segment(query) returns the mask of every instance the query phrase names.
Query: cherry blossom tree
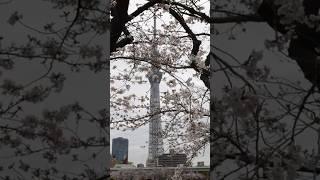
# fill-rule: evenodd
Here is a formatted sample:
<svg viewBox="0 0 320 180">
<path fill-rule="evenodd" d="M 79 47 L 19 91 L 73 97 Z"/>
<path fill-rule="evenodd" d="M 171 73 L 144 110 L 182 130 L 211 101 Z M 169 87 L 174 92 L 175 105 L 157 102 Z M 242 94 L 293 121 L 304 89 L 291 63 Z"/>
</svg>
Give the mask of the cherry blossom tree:
<svg viewBox="0 0 320 180">
<path fill-rule="evenodd" d="M 317 179 L 319 152 L 319 102 L 318 39 L 319 4 L 317 0 L 278 1 L 270 0 L 253 1 L 249 0 L 217 1 L 211 2 L 210 16 L 205 6 L 210 6 L 208 1 L 192 0 L 170 1 L 163 0 L 141 1 L 132 12 L 128 12 L 131 1 L 113 1 L 109 12 L 109 2 L 77 0 L 64 1 L 58 0 L 44 1 L 52 6 L 59 20 L 46 23 L 41 27 L 26 23 L 24 14 L 16 10 L 7 19 L 7 23 L 14 28 L 23 27 L 27 32 L 21 42 L 14 42 L 9 35 L 3 34 L 0 47 L 1 85 L 0 128 L 1 148 L 5 150 L 7 159 L 0 168 L 4 175 L 0 175 L 3 179 L 31 178 L 48 179 L 101 179 L 106 178 L 107 169 L 102 173 L 85 161 L 87 159 L 95 160 L 109 145 L 109 127 L 123 129 L 134 129 L 146 124 L 151 114 L 144 110 L 148 108 L 148 97 L 146 93 L 139 94 L 134 92 L 137 87 L 146 84 L 145 74 L 149 71 L 151 66 L 157 66 L 164 74 L 164 91 L 161 95 L 161 114 L 165 122 L 163 135 L 171 146 L 178 146 L 192 158 L 209 142 L 209 124 L 208 119 L 210 115 L 210 140 L 212 177 L 219 179 L 235 178 L 250 179 L 295 179 L 307 172 L 311 174 L 313 179 Z M 109 73 L 109 66 L 111 70 L 110 84 L 110 111 L 104 107 L 90 111 L 87 107 L 79 102 L 70 102 L 55 108 L 44 109 L 40 106 L 63 92 L 70 75 L 78 72 Z M 220 38 L 231 44 L 249 31 L 252 24 L 261 24 L 275 34 L 272 38 L 266 37 L 264 51 L 252 49 L 247 52 L 246 58 L 234 56 L 230 49 L 225 51 L 226 46 L 218 43 Z M 42 68 L 44 72 L 35 77 L 17 80 L 9 73 L 26 64 L 35 64 Z M 291 69 L 290 77 L 276 72 L 282 71 L 265 59 L 270 52 L 289 59 L 282 63 L 283 69 Z M 65 171 L 58 166 L 62 159 L 69 161 L 75 165 L 81 166 L 81 170 L 75 173 Z M 157 37 L 153 39 L 152 20 L 155 9 L 157 18 L 165 22 L 158 21 Z M 110 30 L 110 49 L 98 44 L 98 40 L 108 36 Z M 211 24 L 211 52 L 205 45 L 210 34 L 208 29 L 195 27 L 207 27 Z M 97 129 L 94 133 L 80 134 L 90 126 Z M 34 165 L 32 159 L 41 159 L 42 163 L 51 166 Z M 31 113 L 27 110 L 32 106 L 40 109 L 40 113 Z M 156 43 L 158 50 L 158 55 L 150 51 Z M 303 137 L 312 137 L 305 143 Z M 226 166 L 235 167 L 226 172 Z M 86 158 L 81 155 L 81 151 L 85 151 Z M 110 59 L 108 55 L 109 49 L 111 53 Z M 57 68 L 64 68 L 63 72 Z"/>
<path fill-rule="evenodd" d="M 212 8 L 213 34 L 214 38 L 211 44 L 211 69 L 213 79 L 211 95 L 211 163 L 212 177 L 219 179 L 230 179 L 234 178 L 249 179 L 298 179 L 306 175 L 311 179 L 318 179 L 319 165 L 318 161 L 319 155 L 319 97 L 318 44 L 318 22 L 319 2 L 310 0 L 292 1 L 283 0 L 279 1 L 270 0 L 250 1 L 216 1 Z M 233 51 L 229 46 L 238 41 L 252 48 L 245 52 Z M 241 40 L 241 36 L 254 32 L 256 41 L 250 45 L 248 41 Z M 265 45 L 259 51 L 253 48 L 260 43 Z M 221 82 L 220 78 L 225 78 L 221 85 L 214 82 Z M 217 67 L 224 70 L 216 70 Z M 279 73 L 286 71 L 291 73 Z M 245 49 L 239 46 L 238 49 Z"/>
<path fill-rule="evenodd" d="M 158 167 L 157 169 L 137 169 L 139 170 L 133 169 L 120 169 L 116 171 L 111 172 L 111 177 L 114 179 L 121 179 L 119 180 L 131 178 L 134 179 L 152 179 L 156 178 L 161 179 L 179 180 L 183 179 L 188 180 L 192 180 L 196 179 L 200 180 L 204 180 L 208 178 L 203 174 L 200 173 L 202 172 L 196 172 L 193 170 L 184 169 L 183 167 L 179 167 L 174 169 L 170 169 Z"/>
<path fill-rule="evenodd" d="M 133 1 L 113 1 L 111 25 L 111 57 L 110 61 L 111 75 L 111 128 L 122 130 L 136 129 L 147 124 L 152 115 L 148 110 L 149 106 L 148 80 L 146 76 L 152 67 L 158 67 L 163 74 L 161 85 L 161 108 L 159 112 L 162 116 L 163 126 L 162 135 L 168 146 L 188 154 L 190 161 L 209 144 L 209 61 L 208 57 L 209 51 L 209 23 L 204 20 L 210 20 L 209 13 L 209 1 L 137 1 L 138 5 Z M 154 32 L 154 17 L 156 17 L 156 32 Z M 133 7 L 132 13 L 127 11 L 129 6 Z M 157 52 L 153 51 L 156 47 Z"/>
<path fill-rule="evenodd" d="M 163 136 L 174 146 L 180 144 L 181 151 L 189 152 L 189 158 L 194 157 L 209 141 L 209 95 L 209 69 L 208 48 L 201 45 L 206 43 L 210 34 L 206 28 L 196 28 L 197 24 L 206 27 L 210 18 L 204 6 L 209 1 L 144 1 L 132 13 L 128 14 L 129 1 L 96 1 L 74 0 L 69 1 L 49 0 L 38 2 L 47 13 L 52 12 L 44 24 L 37 20 L 46 15 L 36 14 L 35 22 L 29 21 L 28 12 L 16 11 L 11 2 L 0 3 L 2 7 L 12 7 L 11 15 L 3 22 L 9 30 L 1 34 L 0 60 L 1 70 L 1 91 L 0 122 L 1 156 L 0 178 L 8 179 L 103 179 L 108 177 L 109 129 L 109 125 L 113 128 L 133 129 L 147 123 L 151 115 L 147 112 L 135 113 L 148 107 L 146 95 L 139 96 L 129 90 L 146 80 L 145 75 L 152 65 L 158 66 L 165 75 L 163 80 L 167 91 L 161 95 L 162 106 L 161 113 L 165 122 Z M 109 108 L 102 107 L 93 109 L 80 98 L 77 102 L 64 97 L 73 76 L 89 73 L 95 74 L 97 78 L 109 73 L 110 62 L 112 64 L 111 73 L 120 72 L 106 77 L 115 85 L 110 87 L 110 99 L 107 92 L 107 103 L 114 114 L 111 114 Z M 152 40 L 150 18 L 156 8 L 158 19 L 164 18 L 165 22 L 159 23 L 158 38 Z M 157 43 L 159 53 L 157 62 L 151 61 L 152 54 L 150 50 L 153 43 Z M 31 70 L 35 75 L 14 76 L 21 69 L 27 70 L 34 65 L 38 70 Z M 20 28 L 19 40 L 15 39 L 16 34 L 6 33 Z M 45 106 L 60 98 L 59 104 L 51 108 Z M 106 160 L 101 169 L 95 166 L 99 160 Z"/>
<path fill-rule="evenodd" d="M 109 3 L 102 1 L 87 1 L 79 0 L 71 1 L 49 0 L 35 2 L 11 1 L 0 5 L 2 14 L 5 20 L 1 19 L 0 69 L 1 73 L 0 88 L 1 93 L 0 104 L 0 147 L 1 151 L 0 164 L 0 179 L 98 179 L 107 175 L 107 156 L 109 144 L 109 127 L 106 115 L 105 98 L 100 102 L 95 102 L 100 106 L 84 102 L 91 100 L 85 97 L 73 99 L 71 94 L 75 94 L 83 89 L 84 83 L 81 89 L 68 86 L 78 84 L 71 81 L 72 77 L 85 77 L 89 72 L 97 79 L 107 73 L 107 59 L 106 34 L 109 24 Z M 22 6 L 26 6 L 21 10 L 15 10 Z M 30 5 L 37 6 L 30 9 Z M 6 11 L 12 15 L 5 15 Z M 30 14 L 36 15 L 30 18 Z M 41 23 L 44 18 L 45 22 Z"/>
</svg>

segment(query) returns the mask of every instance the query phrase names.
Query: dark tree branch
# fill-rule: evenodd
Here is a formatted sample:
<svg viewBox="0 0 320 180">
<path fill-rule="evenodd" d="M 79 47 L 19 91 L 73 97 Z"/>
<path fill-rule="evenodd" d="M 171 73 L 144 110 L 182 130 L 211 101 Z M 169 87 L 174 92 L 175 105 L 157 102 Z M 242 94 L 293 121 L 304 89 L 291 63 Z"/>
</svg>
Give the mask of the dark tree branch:
<svg viewBox="0 0 320 180">
<path fill-rule="evenodd" d="M 307 94 L 303 99 L 301 104 L 299 108 L 299 110 L 294 120 L 294 123 L 292 129 L 291 142 L 294 143 L 295 139 L 295 131 L 297 124 L 297 123 L 299 119 L 301 114 L 302 114 L 303 110 L 305 107 L 305 105 L 308 99 L 313 93 L 316 86 L 315 87 L 315 83 L 309 90 Z"/>
<path fill-rule="evenodd" d="M 319 54 L 316 50 L 320 45 L 320 33 L 317 31 L 317 27 L 312 28 L 305 24 L 298 22 L 293 22 L 289 25 L 295 27 L 295 33 L 297 37 L 291 39 L 289 50 L 289 57 L 295 60 L 303 72 L 306 78 L 307 79 L 318 87 L 319 90 L 320 86 L 320 81 L 319 60 L 318 58 Z M 275 0 L 264 0 L 260 6 L 258 12 L 261 17 L 268 22 L 268 23 L 274 30 L 279 32 L 283 34 L 287 33 L 289 30 L 288 26 L 281 24 L 281 19 L 282 17 L 278 15 L 277 11 L 279 6 L 275 5 Z M 308 18 L 309 15 L 317 15 L 320 7 L 320 2 L 316 0 L 304 0 L 303 2 L 305 14 Z"/>
<path fill-rule="evenodd" d="M 243 161 L 248 164 L 254 163 L 253 162 L 253 157 L 252 159 L 248 159 L 243 157 L 241 153 L 240 155 L 239 153 L 237 154 L 229 154 L 225 155 L 226 157 L 226 159 L 239 160 Z M 297 171 L 308 173 L 313 173 L 320 174 L 320 168 L 318 167 L 314 168 L 316 169 L 311 169 L 305 166 L 301 166 Z M 269 160 L 271 159 L 266 159 L 266 163 L 265 161 L 264 164 L 269 164 L 269 167 L 273 167 L 273 163 Z"/>
<path fill-rule="evenodd" d="M 218 60 L 220 62 L 230 70 L 233 74 L 241 79 L 254 93 L 256 93 L 255 89 L 251 83 L 244 77 L 233 69 L 232 66 L 225 61 L 221 58 L 212 52 L 210 54 L 212 55 L 214 59 Z"/>
<path fill-rule="evenodd" d="M 198 53 L 201 43 L 202 42 L 198 40 L 197 37 L 186 23 L 182 16 L 176 12 L 176 11 L 171 8 L 170 7 L 169 12 L 180 24 L 191 38 L 193 42 L 193 47 L 191 53 L 192 55 L 196 56 Z"/>
<path fill-rule="evenodd" d="M 193 44 L 193 47 L 191 51 L 191 55 L 196 56 L 198 53 L 201 43 L 201 41 L 197 39 L 197 38 L 196 34 L 192 31 L 185 21 L 183 17 L 174 10 L 171 8 L 170 7 L 169 12 L 180 24 L 184 29 L 188 35 L 192 40 Z M 196 63 L 196 62 L 193 61 L 190 66 L 196 71 L 201 73 L 200 79 L 202 80 L 207 88 L 210 88 L 210 84 L 209 80 L 210 74 L 209 70 L 205 69 L 199 69 L 199 68 Z M 206 66 L 209 66 L 209 57 L 207 57 L 206 64 Z"/>
<path fill-rule="evenodd" d="M 213 24 L 218 24 L 233 23 L 237 23 L 254 22 L 266 22 L 262 17 L 256 14 L 251 14 L 253 15 L 240 16 L 236 16 L 220 17 L 215 17 L 211 18 L 210 22 L 215 23 Z"/>
<path fill-rule="evenodd" d="M 80 15 L 80 11 L 82 7 L 81 4 L 81 0 L 78 0 L 78 2 L 75 16 L 73 20 L 69 26 L 68 27 L 65 34 L 64 35 L 59 46 L 59 50 L 61 50 L 62 47 L 70 32 L 73 26 L 74 26 L 78 19 Z"/>
<path fill-rule="evenodd" d="M 116 0 L 116 6 L 111 9 L 111 14 L 113 15 L 113 19 L 111 19 L 111 29 L 110 33 L 111 35 L 110 42 L 111 48 L 111 52 L 113 52 L 115 51 L 117 46 L 117 42 L 125 28 L 125 25 L 128 21 L 128 14 L 127 12 L 129 4 L 129 0 Z"/>
</svg>

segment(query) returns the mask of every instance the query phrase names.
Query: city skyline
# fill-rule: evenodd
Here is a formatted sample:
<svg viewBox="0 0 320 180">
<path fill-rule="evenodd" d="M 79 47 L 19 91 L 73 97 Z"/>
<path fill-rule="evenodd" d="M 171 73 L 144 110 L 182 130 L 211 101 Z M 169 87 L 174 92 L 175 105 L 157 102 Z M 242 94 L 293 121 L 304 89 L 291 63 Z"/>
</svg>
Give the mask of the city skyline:
<svg viewBox="0 0 320 180">
<path fill-rule="evenodd" d="M 141 134 L 146 133 L 148 133 L 148 126 L 144 126 L 134 131 L 116 131 L 114 130 L 110 135 L 110 140 L 111 140 L 116 137 L 120 137 L 128 139 L 128 162 L 132 162 L 135 165 L 139 164 L 143 164 L 146 165 L 146 161 L 148 156 L 148 145 L 146 141 L 148 137 L 146 135 L 143 139 L 141 135 Z M 210 165 L 210 161 L 209 154 L 210 154 L 209 147 L 207 147 L 204 151 L 200 152 L 198 156 L 194 158 L 192 162 L 193 166 L 197 166 L 197 162 L 203 161 L 206 167 Z M 164 147 L 164 153 L 169 153 L 170 149 L 169 147 L 165 146 Z M 111 142 L 110 147 L 110 152 L 111 150 L 113 145 Z M 140 138 L 134 138 L 138 136 Z"/>
</svg>

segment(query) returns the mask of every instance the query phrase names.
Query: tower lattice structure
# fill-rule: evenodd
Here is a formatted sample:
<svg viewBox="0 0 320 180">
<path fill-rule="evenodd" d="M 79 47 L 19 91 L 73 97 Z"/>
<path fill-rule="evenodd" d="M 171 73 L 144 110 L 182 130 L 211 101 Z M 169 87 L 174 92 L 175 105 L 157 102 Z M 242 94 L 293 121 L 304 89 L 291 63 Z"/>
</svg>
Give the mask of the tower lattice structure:
<svg viewBox="0 0 320 180">
<path fill-rule="evenodd" d="M 156 35 L 156 14 L 154 11 L 154 41 L 152 45 L 152 51 L 153 49 L 152 58 L 153 64 L 151 68 L 151 70 L 147 75 L 148 78 L 151 86 L 150 91 L 150 111 L 151 115 L 149 123 L 149 138 L 148 155 L 148 159 L 146 165 L 150 167 L 158 165 L 157 160 L 158 157 L 163 154 L 164 151 L 163 146 L 163 139 L 161 133 L 162 130 L 161 125 L 160 102 L 160 91 L 159 86 L 162 78 L 162 74 L 159 69 L 159 65 L 157 57 L 159 57 L 159 54 L 157 50 Z"/>
</svg>

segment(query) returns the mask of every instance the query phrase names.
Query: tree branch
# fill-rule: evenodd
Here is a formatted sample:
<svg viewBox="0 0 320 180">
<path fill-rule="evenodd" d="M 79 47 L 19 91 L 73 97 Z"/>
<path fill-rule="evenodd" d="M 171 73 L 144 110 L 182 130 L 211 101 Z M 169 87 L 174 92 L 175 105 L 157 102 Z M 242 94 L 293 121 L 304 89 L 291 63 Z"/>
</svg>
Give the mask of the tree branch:
<svg viewBox="0 0 320 180">
<path fill-rule="evenodd" d="M 233 23 L 237 23 L 254 22 L 266 22 L 262 17 L 256 14 L 250 14 L 252 15 L 236 16 L 220 17 L 215 17 L 211 18 L 210 22 L 213 22 L 213 24 L 218 24 Z"/>
</svg>

